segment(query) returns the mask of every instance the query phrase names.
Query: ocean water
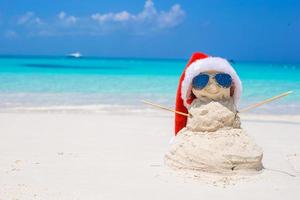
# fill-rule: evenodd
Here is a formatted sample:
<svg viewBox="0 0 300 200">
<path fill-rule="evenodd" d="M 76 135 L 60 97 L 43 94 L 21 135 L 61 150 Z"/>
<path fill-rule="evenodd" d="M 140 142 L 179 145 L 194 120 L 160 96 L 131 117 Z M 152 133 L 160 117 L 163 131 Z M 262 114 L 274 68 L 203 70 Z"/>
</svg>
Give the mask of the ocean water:
<svg viewBox="0 0 300 200">
<path fill-rule="evenodd" d="M 171 107 L 174 107 L 175 97 L 179 77 L 188 60 L 152 59 L 144 59 L 128 58 L 124 59 L 110 58 L 81 58 L 77 59 L 64 57 L 24 57 L 2 56 L 0 59 L 0 109 L 33 108 L 101 108 L 101 106 L 124 106 L 134 108 L 143 108 L 148 107 L 140 102 L 141 99 L 145 99 Z M 282 114 L 300 114 L 300 64 L 270 63 L 242 62 L 236 62 L 232 64 L 242 80 L 244 89 L 240 104 L 241 108 L 292 89 L 294 93 L 284 98 L 261 107 L 251 112 L 259 113 Z"/>
</svg>

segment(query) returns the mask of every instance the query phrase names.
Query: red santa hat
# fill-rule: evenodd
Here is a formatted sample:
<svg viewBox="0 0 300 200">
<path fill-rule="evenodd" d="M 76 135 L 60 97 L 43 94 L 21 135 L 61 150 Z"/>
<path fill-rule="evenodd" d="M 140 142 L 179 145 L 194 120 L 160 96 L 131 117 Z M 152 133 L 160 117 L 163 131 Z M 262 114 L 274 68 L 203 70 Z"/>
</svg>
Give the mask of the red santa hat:
<svg viewBox="0 0 300 200">
<path fill-rule="evenodd" d="M 242 84 L 236 72 L 227 60 L 219 57 L 211 57 L 203 53 L 197 52 L 192 55 L 189 61 L 180 78 L 176 98 L 176 110 L 181 112 L 188 113 L 188 108 L 192 102 L 196 98 L 192 93 L 192 79 L 200 73 L 212 70 L 227 73 L 232 77 L 233 83 L 230 89 L 231 94 L 230 94 L 233 98 L 235 106 L 237 107 L 239 99 L 241 95 L 242 91 Z M 186 127 L 187 117 L 176 113 L 175 116 L 175 136 L 182 128 Z"/>
</svg>

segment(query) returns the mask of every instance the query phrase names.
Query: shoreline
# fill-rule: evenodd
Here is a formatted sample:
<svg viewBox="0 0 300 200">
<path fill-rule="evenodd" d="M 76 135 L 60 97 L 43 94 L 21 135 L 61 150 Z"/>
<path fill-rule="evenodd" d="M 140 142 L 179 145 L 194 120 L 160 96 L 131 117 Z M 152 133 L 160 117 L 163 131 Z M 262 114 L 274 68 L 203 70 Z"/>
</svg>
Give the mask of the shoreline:
<svg viewBox="0 0 300 200">
<path fill-rule="evenodd" d="M 52 114 L 98 114 L 125 115 L 141 115 L 161 117 L 173 118 L 174 114 L 171 112 L 162 110 L 148 106 L 140 106 L 118 105 L 100 104 L 98 105 L 80 105 L 72 106 L 74 105 L 51 106 L 20 107 L 8 108 L 0 108 L 0 114 L 6 113 L 27 114 L 41 114 L 45 113 Z M 273 114 L 275 113 L 270 114 L 250 112 L 245 113 L 239 113 L 240 116 L 243 121 L 255 122 L 280 123 L 289 123 L 300 124 L 300 113 L 292 114 L 285 114 L 281 113 Z"/>
<path fill-rule="evenodd" d="M 210 174 L 201 173 L 196 176 L 191 176 L 183 172 L 176 172 L 165 167 L 163 159 L 170 146 L 170 141 L 173 136 L 173 117 L 172 113 L 160 111 L 156 113 L 129 113 L 124 111 L 120 113 L 116 112 L 86 113 L 20 112 L 0 113 L 0 152 L 0 199 L 120 199 L 198 199 L 200 195 L 213 199 L 265 199 L 298 199 L 300 188 L 300 154 L 299 139 L 300 124 L 276 123 L 272 122 L 268 123 L 242 120 L 242 126 L 264 150 L 263 162 L 265 169 L 256 176 L 226 178 Z"/>
</svg>

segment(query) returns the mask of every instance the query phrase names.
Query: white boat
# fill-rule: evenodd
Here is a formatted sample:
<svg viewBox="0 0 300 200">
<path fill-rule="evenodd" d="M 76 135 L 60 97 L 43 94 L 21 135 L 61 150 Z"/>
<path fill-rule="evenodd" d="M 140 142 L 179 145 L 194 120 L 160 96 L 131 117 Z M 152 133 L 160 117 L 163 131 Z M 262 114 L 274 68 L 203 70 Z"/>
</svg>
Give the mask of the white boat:
<svg viewBox="0 0 300 200">
<path fill-rule="evenodd" d="M 79 58 L 83 56 L 78 52 L 73 52 L 75 53 L 71 53 L 66 56 L 74 58 Z"/>
</svg>

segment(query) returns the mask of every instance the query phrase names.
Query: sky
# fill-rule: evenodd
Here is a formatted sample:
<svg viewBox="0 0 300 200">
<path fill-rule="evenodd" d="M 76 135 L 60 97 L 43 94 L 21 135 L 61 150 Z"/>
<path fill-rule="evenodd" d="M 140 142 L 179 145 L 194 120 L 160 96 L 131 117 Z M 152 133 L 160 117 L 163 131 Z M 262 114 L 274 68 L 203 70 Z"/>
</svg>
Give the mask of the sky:
<svg viewBox="0 0 300 200">
<path fill-rule="evenodd" d="M 194 51 L 201 51 L 213 56 L 220 56 L 230 59 L 250 61 L 300 62 L 300 1 L 296 0 L 250 0 L 246 1 L 236 0 L 135 0 L 128 1 L 114 0 L 101 1 L 97 0 L 91 0 L 87 1 L 77 0 L 70 1 L 62 0 L 0 0 L 0 55 L 65 55 L 69 53 L 78 51 L 87 56 L 112 57 L 170 58 L 182 58 L 187 59 Z"/>
</svg>

